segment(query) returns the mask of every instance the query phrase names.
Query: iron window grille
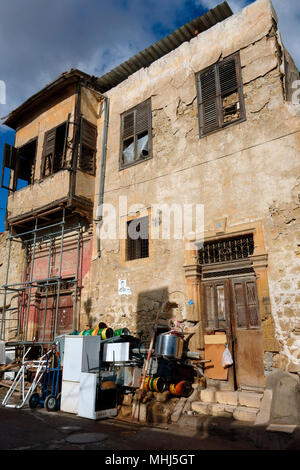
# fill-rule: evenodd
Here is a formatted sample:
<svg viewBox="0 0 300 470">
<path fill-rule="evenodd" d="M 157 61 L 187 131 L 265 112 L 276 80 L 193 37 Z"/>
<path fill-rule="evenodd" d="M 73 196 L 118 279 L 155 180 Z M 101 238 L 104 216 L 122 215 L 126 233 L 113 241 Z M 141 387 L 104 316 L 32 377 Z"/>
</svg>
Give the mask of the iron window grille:
<svg viewBox="0 0 300 470">
<path fill-rule="evenodd" d="M 248 258 L 254 251 L 254 243 L 253 234 L 249 234 L 241 236 L 222 240 L 205 242 L 202 248 L 198 252 L 199 264 L 204 265 L 232 261 Z"/>
<path fill-rule="evenodd" d="M 141 103 L 133 108 L 132 108 L 121 115 L 121 131 L 120 154 L 120 169 L 126 168 L 146 160 L 152 158 L 152 128 L 151 105 L 151 98 Z"/>
<path fill-rule="evenodd" d="M 132 220 L 127 222 L 127 240 L 126 259 L 131 260 L 145 258 L 149 257 L 149 239 L 148 220 L 148 216 Z"/>
<path fill-rule="evenodd" d="M 198 95 L 199 129 L 201 137 L 232 124 L 244 121 L 246 119 L 242 83 L 242 79 L 239 52 L 220 61 L 196 74 L 197 89 Z"/>
</svg>

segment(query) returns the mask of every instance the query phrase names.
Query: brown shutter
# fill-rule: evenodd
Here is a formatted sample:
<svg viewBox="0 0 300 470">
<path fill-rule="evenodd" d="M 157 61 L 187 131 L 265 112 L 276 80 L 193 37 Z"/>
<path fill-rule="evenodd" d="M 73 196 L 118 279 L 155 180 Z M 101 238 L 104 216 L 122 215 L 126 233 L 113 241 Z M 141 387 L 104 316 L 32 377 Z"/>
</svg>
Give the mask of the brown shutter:
<svg viewBox="0 0 300 470">
<path fill-rule="evenodd" d="M 131 112 L 123 116 L 123 123 L 122 136 L 123 140 L 133 136 L 134 134 L 134 112 Z"/>
<path fill-rule="evenodd" d="M 150 106 L 150 101 L 147 101 L 137 106 L 136 111 L 136 123 L 135 134 L 139 134 L 150 131 L 149 130 L 150 118 L 149 110 Z"/>
<path fill-rule="evenodd" d="M 214 65 L 204 71 L 198 74 L 198 83 L 199 105 L 200 127 L 201 136 L 219 128 L 218 108 L 217 91 L 218 86 L 217 81 L 217 73 L 216 66 Z"/>
<path fill-rule="evenodd" d="M 4 166 L 7 168 L 14 170 L 15 170 L 17 161 L 17 158 L 18 152 L 16 148 L 6 143 L 4 145 L 3 165 Z"/>
<path fill-rule="evenodd" d="M 220 63 L 218 67 L 219 67 L 220 88 L 221 92 L 222 95 L 228 93 L 233 92 L 238 89 L 238 84 L 236 72 L 236 62 L 234 58 L 229 59 L 231 60 L 225 60 Z"/>
<path fill-rule="evenodd" d="M 43 152 L 42 156 L 41 169 L 41 176 L 42 178 L 46 176 L 46 172 L 48 171 L 48 175 L 53 173 L 53 165 L 55 150 L 56 132 L 56 128 L 47 131 L 44 135 Z"/>
<path fill-rule="evenodd" d="M 4 144 L 3 161 L 1 180 L 1 187 L 8 190 L 13 191 L 16 189 L 16 170 L 18 159 L 18 152 L 16 148 L 6 143 Z M 10 181 L 12 185 L 10 186 L 5 186 L 4 183 L 4 172 L 5 168 L 7 168 L 14 171 L 14 175 L 13 180 Z"/>
<path fill-rule="evenodd" d="M 95 175 L 95 159 L 97 139 L 97 127 L 92 124 L 84 118 L 81 118 L 80 139 L 79 169 L 84 172 Z"/>
<path fill-rule="evenodd" d="M 43 157 L 44 157 L 51 155 L 49 154 L 54 155 L 55 149 L 55 142 L 56 132 L 56 128 L 51 130 L 50 130 L 45 133 L 44 138 L 43 153 Z"/>
<path fill-rule="evenodd" d="M 81 132 L 82 132 L 81 139 L 81 143 L 95 150 L 96 148 L 97 134 L 97 130 L 96 126 L 95 126 L 83 118 L 82 117 L 82 121 Z"/>
</svg>

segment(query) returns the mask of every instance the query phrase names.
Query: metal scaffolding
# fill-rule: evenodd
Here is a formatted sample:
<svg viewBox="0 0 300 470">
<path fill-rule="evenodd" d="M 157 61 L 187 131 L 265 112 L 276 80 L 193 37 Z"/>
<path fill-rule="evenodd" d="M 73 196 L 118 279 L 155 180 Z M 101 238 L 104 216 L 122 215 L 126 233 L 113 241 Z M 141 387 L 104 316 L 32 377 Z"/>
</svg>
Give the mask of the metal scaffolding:
<svg viewBox="0 0 300 470">
<path fill-rule="evenodd" d="M 77 303 L 79 284 L 80 249 L 82 242 L 82 226 L 79 224 L 66 228 L 65 208 L 62 208 L 62 217 L 60 221 L 46 226 L 38 226 L 38 217 L 35 218 L 35 224 L 33 229 L 22 233 L 14 234 L 10 230 L 8 252 L 8 257 L 5 283 L 2 287 L 3 297 L 3 304 L 0 335 L 0 339 L 4 341 L 8 344 L 17 345 L 28 345 L 34 343 L 43 346 L 51 344 L 57 335 L 57 330 L 59 306 L 59 302 L 62 284 L 66 280 L 62 277 L 63 269 L 63 259 L 64 245 L 67 240 L 75 237 L 76 243 L 76 264 L 75 271 L 71 277 L 71 282 L 75 289 L 72 293 L 73 299 L 73 314 L 72 327 L 74 331 L 76 325 Z M 34 289 L 42 289 L 45 293 L 45 302 L 43 320 L 42 337 L 37 340 L 28 338 L 28 331 L 32 294 Z M 11 261 L 11 256 L 13 243 L 21 243 L 24 248 L 24 262 L 22 279 L 20 283 L 15 283 L 9 284 Z M 6 315 L 8 311 L 16 310 L 16 308 L 7 308 L 7 298 L 11 293 L 15 293 L 18 297 L 16 336 L 12 341 L 6 341 L 7 322 L 11 319 Z M 48 258 L 47 277 L 38 280 L 34 274 L 34 269 L 38 248 L 42 243 L 48 246 Z M 56 301 L 55 310 L 53 334 L 53 338 L 49 339 L 45 339 L 47 310 L 49 297 L 49 292 L 55 292 Z M 51 261 L 53 252 L 57 253 L 54 245 L 58 239 L 59 252 L 58 256 L 59 260 L 58 268 L 58 272 L 56 276 L 51 276 Z"/>
</svg>

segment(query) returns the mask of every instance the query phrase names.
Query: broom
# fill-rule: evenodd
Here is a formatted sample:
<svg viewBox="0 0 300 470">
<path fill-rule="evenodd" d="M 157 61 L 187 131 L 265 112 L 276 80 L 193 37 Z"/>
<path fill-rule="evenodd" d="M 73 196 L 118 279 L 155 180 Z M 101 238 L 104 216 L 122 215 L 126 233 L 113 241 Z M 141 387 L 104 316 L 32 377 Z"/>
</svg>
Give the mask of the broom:
<svg viewBox="0 0 300 470">
<path fill-rule="evenodd" d="M 138 415 L 137 417 L 139 421 L 140 400 L 141 396 L 144 386 L 148 368 L 152 352 L 155 337 L 158 325 L 158 321 L 161 313 L 167 302 L 163 302 L 165 303 L 162 303 L 157 313 L 153 331 L 149 348 L 147 356 L 147 359 L 144 366 L 142 380 L 136 396 L 136 399 L 133 407 L 132 414 L 133 418 L 135 415 L 136 409 L 138 406 Z"/>
</svg>

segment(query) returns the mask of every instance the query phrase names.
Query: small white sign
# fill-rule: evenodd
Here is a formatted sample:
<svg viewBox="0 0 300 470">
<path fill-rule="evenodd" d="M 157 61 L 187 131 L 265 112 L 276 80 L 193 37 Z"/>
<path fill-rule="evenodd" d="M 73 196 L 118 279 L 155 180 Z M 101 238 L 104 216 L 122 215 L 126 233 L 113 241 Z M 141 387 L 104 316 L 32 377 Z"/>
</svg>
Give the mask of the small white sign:
<svg viewBox="0 0 300 470">
<path fill-rule="evenodd" d="M 131 295 L 131 290 L 126 284 L 126 280 L 120 280 L 119 278 L 118 283 L 118 291 L 119 295 Z"/>
</svg>

